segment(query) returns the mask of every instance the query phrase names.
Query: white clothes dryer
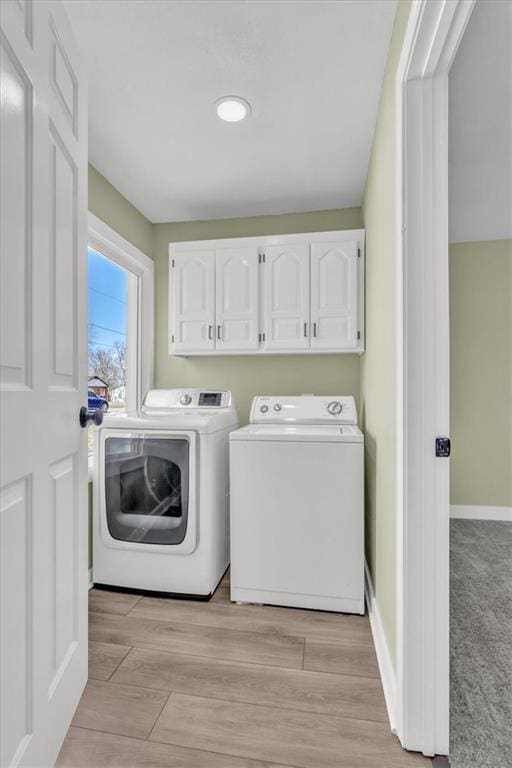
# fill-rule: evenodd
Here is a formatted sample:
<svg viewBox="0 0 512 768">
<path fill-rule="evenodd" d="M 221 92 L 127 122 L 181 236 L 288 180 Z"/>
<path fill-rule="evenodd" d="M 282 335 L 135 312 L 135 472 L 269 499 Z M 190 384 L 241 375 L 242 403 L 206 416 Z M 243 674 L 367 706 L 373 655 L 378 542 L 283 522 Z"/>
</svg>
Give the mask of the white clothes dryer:
<svg viewBox="0 0 512 768">
<path fill-rule="evenodd" d="M 213 593 L 229 563 L 229 433 L 239 425 L 230 391 L 155 389 L 148 392 L 141 411 L 135 414 L 106 415 L 94 435 L 93 580 L 98 585 L 207 598 Z"/>
<path fill-rule="evenodd" d="M 230 434 L 231 530 L 231 597 L 232 601 L 270 604 L 364 614 L 363 487 L 363 436 L 358 425 L 354 397 L 305 395 L 297 397 L 257 397 L 253 400 L 249 425 Z"/>
</svg>

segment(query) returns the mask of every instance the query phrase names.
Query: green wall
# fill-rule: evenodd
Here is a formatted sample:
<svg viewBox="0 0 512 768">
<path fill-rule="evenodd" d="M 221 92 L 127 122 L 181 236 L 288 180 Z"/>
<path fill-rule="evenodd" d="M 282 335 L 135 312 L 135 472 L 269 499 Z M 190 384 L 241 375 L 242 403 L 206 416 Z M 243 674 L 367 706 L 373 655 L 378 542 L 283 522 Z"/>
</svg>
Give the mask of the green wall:
<svg viewBox="0 0 512 768">
<path fill-rule="evenodd" d="M 450 463 L 451 503 L 457 505 L 512 506 L 512 240 L 450 244 L 450 404 L 452 451 Z"/>
<path fill-rule="evenodd" d="M 363 203 L 363 213 L 366 232 L 366 353 L 361 359 L 361 382 L 360 395 L 361 425 L 365 432 L 366 524 L 366 554 L 392 660 L 396 659 L 396 481 L 396 388 L 395 298 L 395 76 L 410 9 L 410 0 L 399 1 L 383 84 Z"/>
<path fill-rule="evenodd" d="M 306 392 L 325 394 L 343 393 L 359 395 L 359 357 L 355 355 L 288 356 L 196 357 L 183 358 L 168 355 L 168 244 L 181 241 L 303 232 L 362 228 L 362 214 L 359 208 L 350 209 L 246 218 L 171 223 L 154 225 L 153 254 L 155 265 L 155 387 L 197 387 L 230 389 L 233 393 L 242 424 L 247 421 L 252 398 L 257 394 L 300 394 Z"/>
<path fill-rule="evenodd" d="M 99 218 L 147 255 L 152 257 L 152 224 L 113 186 L 89 163 L 88 172 L 88 210 Z"/>
</svg>

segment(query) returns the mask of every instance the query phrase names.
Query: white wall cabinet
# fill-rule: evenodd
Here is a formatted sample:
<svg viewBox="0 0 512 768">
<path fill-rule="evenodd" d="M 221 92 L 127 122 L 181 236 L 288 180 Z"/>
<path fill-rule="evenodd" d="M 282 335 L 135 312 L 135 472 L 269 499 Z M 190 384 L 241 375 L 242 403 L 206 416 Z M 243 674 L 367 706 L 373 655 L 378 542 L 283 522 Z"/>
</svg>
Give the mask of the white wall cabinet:
<svg viewBox="0 0 512 768">
<path fill-rule="evenodd" d="M 364 349 L 364 229 L 332 232 L 245 238 L 171 244 L 169 293 L 170 354 L 190 355 L 362 353 Z"/>
<path fill-rule="evenodd" d="M 270 350 L 301 350 L 310 348 L 310 333 L 309 244 L 298 244 L 272 246 L 265 248 L 264 277 L 265 349 Z"/>
<path fill-rule="evenodd" d="M 315 243 L 311 244 L 311 320 L 312 328 L 311 347 L 321 349 L 357 349 L 360 331 L 357 309 L 358 295 L 358 240 L 342 242 Z"/>
<path fill-rule="evenodd" d="M 215 251 L 205 249 L 176 254 L 172 261 L 174 284 L 174 314 L 173 351 L 178 354 L 191 354 L 215 351 L 215 296 L 214 292 L 215 280 Z"/>
<path fill-rule="evenodd" d="M 216 335 L 215 344 L 218 351 L 240 352 L 257 350 L 259 341 L 259 313 L 258 309 L 259 289 L 258 280 L 259 253 L 256 247 L 225 248 L 216 252 Z"/>
</svg>

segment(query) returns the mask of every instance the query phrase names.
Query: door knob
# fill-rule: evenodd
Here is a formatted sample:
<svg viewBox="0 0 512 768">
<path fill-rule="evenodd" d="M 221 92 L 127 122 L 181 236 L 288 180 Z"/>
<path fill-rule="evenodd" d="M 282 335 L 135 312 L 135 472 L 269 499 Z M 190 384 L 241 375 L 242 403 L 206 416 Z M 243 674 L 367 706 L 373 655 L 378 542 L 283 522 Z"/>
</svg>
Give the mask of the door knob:
<svg viewBox="0 0 512 768">
<path fill-rule="evenodd" d="M 89 414 L 88 409 L 84 406 L 82 406 L 79 413 L 79 420 L 81 428 L 86 428 L 90 420 L 92 422 L 97 426 L 100 426 L 103 421 L 103 414 L 100 410 L 96 410 L 93 414 Z"/>
</svg>

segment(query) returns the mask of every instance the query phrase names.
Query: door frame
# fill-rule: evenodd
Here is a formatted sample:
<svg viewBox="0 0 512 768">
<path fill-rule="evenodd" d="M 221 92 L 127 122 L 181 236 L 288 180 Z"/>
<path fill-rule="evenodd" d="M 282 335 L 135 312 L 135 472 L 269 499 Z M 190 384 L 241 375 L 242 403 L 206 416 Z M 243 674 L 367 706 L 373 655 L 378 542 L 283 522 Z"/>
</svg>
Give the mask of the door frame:
<svg viewBox="0 0 512 768">
<path fill-rule="evenodd" d="M 396 76 L 395 91 L 396 260 L 397 426 L 397 585 L 397 735 L 405 748 L 431 755 L 449 753 L 449 459 L 435 457 L 435 436 L 449 436 L 448 152 L 448 74 L 476 0 L 413 0 Z"/>
</svg>

